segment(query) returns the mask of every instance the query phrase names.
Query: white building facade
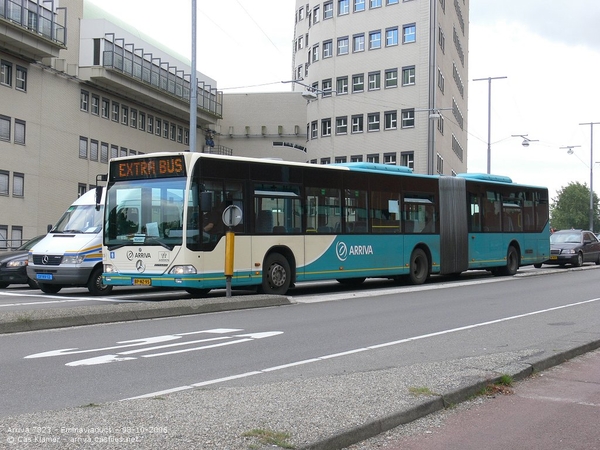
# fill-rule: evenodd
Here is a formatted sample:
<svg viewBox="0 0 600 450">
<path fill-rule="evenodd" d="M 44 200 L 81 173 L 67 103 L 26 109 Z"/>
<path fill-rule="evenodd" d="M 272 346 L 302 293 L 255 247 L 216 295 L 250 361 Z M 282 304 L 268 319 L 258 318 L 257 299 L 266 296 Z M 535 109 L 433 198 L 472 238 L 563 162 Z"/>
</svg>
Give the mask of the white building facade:
<svg viewBox="0 0 600 450">
<path fill-rule="evenodd" d="M 316 1 L 296 0 L 293 73 L 294 90 L 303 90 L 307 101 L 306 145 L 309 162 L 323 164 L 341 162 L 366 161 L 409 166 L 419 173 L 450 175 L 466 171 L 467 128 L 468 18 L 469 0 L 334 0 Z"/>
</svg>

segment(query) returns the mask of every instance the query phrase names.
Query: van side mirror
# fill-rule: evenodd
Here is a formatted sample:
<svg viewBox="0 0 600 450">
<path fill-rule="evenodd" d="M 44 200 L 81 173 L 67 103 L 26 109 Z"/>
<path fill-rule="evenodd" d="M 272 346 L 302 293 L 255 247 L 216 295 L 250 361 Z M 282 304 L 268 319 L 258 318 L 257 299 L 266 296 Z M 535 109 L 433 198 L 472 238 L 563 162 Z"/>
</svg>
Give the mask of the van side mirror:
<svg viewBox="0 0 600 450">
<path fill-rule="evenodd" d="M 103 186 L 98 186 L 97 185 L 95 195 L 96 193 L 96 210 L 99 211 L 100 209 L 101 203 Z"/>
</svg>

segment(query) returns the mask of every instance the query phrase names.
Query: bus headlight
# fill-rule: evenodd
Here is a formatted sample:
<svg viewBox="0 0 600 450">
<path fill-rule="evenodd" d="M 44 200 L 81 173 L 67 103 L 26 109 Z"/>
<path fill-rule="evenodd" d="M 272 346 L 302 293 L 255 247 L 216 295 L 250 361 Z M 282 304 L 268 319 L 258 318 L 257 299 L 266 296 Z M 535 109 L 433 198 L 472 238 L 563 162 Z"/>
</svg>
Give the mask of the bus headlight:
<svg viewBox="0 0 600 450">
<path fill-rule="evenodd" d="M 116 273 L 116 271 L 113 265 L 111 264 L 104 264 L 103 271 L 105 273 Z"/>
<path fill-rule="evenodd" d="M 197 272 L 194 266 L 190 265 L 184 265 L 182 266 L 174 266 L 169 272 L 169 274 L 175 275 L 196 274 Z"/>
<path fill-rule="evenodd" d="M 68 256 L 64 256 L 62 260 L 62 264 L 80 264 L 82 263 L 84 259 L 84 255 L 66 255 Z"/>
</svg>

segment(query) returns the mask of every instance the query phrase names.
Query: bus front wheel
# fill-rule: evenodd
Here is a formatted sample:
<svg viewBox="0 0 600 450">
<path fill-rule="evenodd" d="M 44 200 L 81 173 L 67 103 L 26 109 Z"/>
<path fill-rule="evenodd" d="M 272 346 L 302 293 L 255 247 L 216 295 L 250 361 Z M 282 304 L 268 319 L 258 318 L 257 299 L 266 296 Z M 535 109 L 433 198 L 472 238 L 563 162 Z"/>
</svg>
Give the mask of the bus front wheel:
<svg viewBox="0 0 600 450">
<path fill-rule="evenodd" d="M 273 294 L 284 295 L 289 289 L 291 282 L 291 271 L 289 263 L 285 257 L 278 253 L 272 253 L 266 257 L 263 271 L 262 288 L 262 292 L 269 294 Z"/>
<path fill-rule="evenodd" d="M 427 279 L 429 275 L 429 263 L 426 253 L 421 249 L 417 248 L 412 252 L 410 260 L 410 268 L 409 277 L 412 284 L 417 285 L 423 284 Z"/>
</svg>

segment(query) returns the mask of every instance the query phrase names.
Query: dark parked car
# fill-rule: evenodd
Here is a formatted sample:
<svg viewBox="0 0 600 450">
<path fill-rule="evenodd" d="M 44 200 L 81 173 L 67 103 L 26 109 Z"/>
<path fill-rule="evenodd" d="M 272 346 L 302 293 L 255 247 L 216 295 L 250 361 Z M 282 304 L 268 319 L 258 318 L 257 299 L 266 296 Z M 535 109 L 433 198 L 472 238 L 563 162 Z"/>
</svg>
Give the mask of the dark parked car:
<svg viewBox="0 0 600 450">
<path fill-rule="evenodd" d="M 34 238 L 26 242 L 16 249 L 11 251 L 0 253 L 0 289 L 6 288 L 9 284 L 29 284 L 33 289 L 38 287 L 36 282 L 28 278 L 26 271 L 28 260 L 28 253 L 31 248 L 45 236 L 43 235 Z"/>
<path fill-rule="evenodd" d="M 584 230 L 575 230 L 563 230 L 554 232 L 550 237 L 550 258 L 543 263 L 546 264 L 557 264 L 561 266 L 568 264 L 578 267 L 587 262 L 592 262 L 596 264 L 600 264 L 600 242 L 593 232 Z M 536 265 L 536 267 L 541 267 L 541 265 Z"/>
</svg>

